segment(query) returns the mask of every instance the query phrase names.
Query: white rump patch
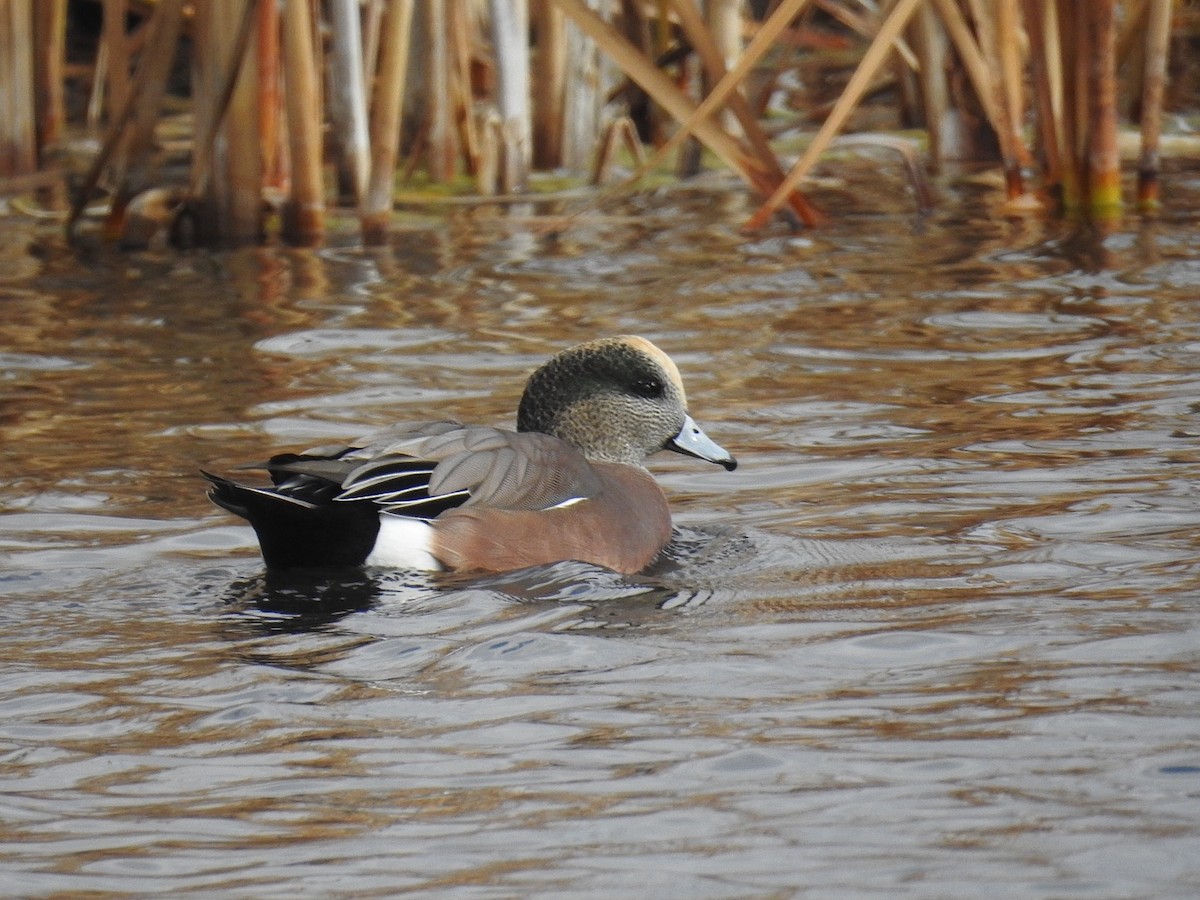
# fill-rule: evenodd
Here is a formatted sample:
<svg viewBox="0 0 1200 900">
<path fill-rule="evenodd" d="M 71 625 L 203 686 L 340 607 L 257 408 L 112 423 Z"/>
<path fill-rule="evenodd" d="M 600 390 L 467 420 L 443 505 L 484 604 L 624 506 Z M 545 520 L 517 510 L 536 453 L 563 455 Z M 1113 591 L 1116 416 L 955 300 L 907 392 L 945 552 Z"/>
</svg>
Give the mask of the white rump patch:
<svg viewBox="0 0 1200 900">
<path fill-rule="evenodd" d="M 401 569 L 410 569 L 428 571 L 439 571 L 444 568 L 432 552 L 433 530 L 430 524 L 422 520 L 392 515 L 380 515 L 380 529 L 373 548 L 365 561 L 365 565 Z"/>
</svg>

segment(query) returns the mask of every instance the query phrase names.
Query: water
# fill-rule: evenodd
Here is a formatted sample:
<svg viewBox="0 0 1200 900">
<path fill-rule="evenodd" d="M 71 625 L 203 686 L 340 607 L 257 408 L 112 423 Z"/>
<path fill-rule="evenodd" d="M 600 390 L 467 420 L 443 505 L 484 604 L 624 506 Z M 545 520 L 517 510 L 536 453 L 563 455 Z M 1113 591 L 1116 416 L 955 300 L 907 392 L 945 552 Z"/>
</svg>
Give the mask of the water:
<svg viewBox="0 0 1200 900">
<path fill-rule="evenodd" d="M 12 895 L 604 897 L 1195 897 L 1200 887 L 1200 573 L 1195 562 L 1200 444 L 1199 174 L 1178 171 L 1165 215 L 1100 238 L 1072 237 L 1057 224 L 992 216 L 989 187 L 948 181 L 933 217 L 916 221 L 897 182 L 829 184 L 819 196 L 835 221 L 816 233 L 748 237 L 737 232 L 751 207 L 728 182 L 619 202 L 556 233 L 561 209 L 483 208 L 404 218 L 391 247 L 83 256 L 14 219 L 0 251 L 0 559 L 0 875 Z M 428 416 L 509 423 L 526 373 L 555 350 L 575 341 L 620 332 L 650 336 L 680 363 L 696 420 L 743 463 L 735 473 L 674 456 L 652 463 L 671 496 L 680 533 L 666 561 L 630 579 L 575 563 L 483 579 L 368 573 L 299 580 L 264 577 L 249 532 L 206 502 L 196 473 Z"/>
</svg>

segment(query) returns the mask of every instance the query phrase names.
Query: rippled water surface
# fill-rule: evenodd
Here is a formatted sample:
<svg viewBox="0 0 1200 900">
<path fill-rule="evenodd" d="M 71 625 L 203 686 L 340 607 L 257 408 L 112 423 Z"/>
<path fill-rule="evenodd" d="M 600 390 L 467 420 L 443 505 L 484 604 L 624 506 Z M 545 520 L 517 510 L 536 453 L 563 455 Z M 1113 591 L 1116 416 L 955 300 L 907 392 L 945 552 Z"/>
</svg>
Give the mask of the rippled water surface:
<svg viewBox="0 0 1200 900">
<path fill-rule="evenodd" d="M 78 254 L 12 218 L 0 246 L 0 877 L 8 894 L 550 897 L 1193 897 L 1200 893 L 1200 412 L 1200 175 L 1176 171 L 1165 214 L 1096 239 L 1035 219 L 1003 219 L 986 184 L 946 183 L 934 215 L 916 221 L 898 185 L 824 187 L 832 224 L 816 233 L 740 235 L 750 205 L 728 184 L 620 201 L 562 227 L 561 208 L 487 207 L 405 216 L 390 248 L 143 255 Z M 266 579 L 249 531 L 205 501 L 197 473 L 422 417 L 509 423 L 526 373 L 572 341 L 617 333 L 643 333 L 671 352 L 685 375 L 693 416 L 743 462 L 732 474 L 679 456 L 652 461 L 673 500 L 678 534 L 667 558 L 639 578 L 574 564 L 474 580 L 386 572 Z"/>
</svg>

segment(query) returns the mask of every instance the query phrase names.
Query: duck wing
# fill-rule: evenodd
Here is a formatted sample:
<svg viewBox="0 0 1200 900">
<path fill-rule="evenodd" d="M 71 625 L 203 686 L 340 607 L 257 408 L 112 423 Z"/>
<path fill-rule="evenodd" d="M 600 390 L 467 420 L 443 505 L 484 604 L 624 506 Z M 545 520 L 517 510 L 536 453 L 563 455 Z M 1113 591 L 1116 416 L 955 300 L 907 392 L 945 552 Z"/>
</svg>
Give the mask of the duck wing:
<svg viewBox="0 0 1200 900">
<path fill-rule="evenodd" d="M 340 493 L 336 501 L 371 500 L 393 514 L 425 516 L 429 501 L 454 498 L 454 505 L 481 506 L 514 510 L 536 510 L 550 508 L 595 495 L 600 486 L 597 474 L 579 450 L 552 436 L 534 433 L 519 433 L 482 426 L 460 427 L 402 435 L 366 448 L 339 462 L 357 464 L 342 476 Z"/>
<path fill-rule="evenodd" d="M 277 454 L 265 463 L 246 467 L 267 469 L 274 485 L 259 490 L 296 503 L 324 506 L 340 501 L 357 501 L 362 505 L 372 505 L 383 510 L 418 518 L 433 518 L 445 510 L 462 504 L 468 497 L 467 492 L 431 492 L 429 485 L 436 466 L 436 461 L 393 452 L 389 449 L 463 428 L 456 422 L 438 422 L 417 426 L 398 426 L 382 434 L 347 445 L 334 445 L 311 448 L 300 453 Z"/>
<path fill-rule="evenodd" d="M 514 510 L 543 510 L 595 495 L 600 486 L 596 472 L 580 451 L 557 438 L 537 433 L 519 433 L 488 427 L 441 422 L 417 427 L 399 427 L 367 441 L 347 446 L 320 447 L 297 453 L 275 455 L 264 466 L 271 475 L 273 487 L 260 489 L 298 503 L 317 505 L 339 502 L 371 503 L 388 514 L 430 519 L 453 507 L 474 505 Z"/>
</svg>

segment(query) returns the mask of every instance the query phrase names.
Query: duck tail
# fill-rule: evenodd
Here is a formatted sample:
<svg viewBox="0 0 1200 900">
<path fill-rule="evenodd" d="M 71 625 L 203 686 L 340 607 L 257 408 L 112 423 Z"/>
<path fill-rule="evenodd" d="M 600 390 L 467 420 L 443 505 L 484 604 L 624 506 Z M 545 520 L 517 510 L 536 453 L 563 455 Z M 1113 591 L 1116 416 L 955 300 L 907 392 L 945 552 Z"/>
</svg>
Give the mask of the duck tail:
<svg viewBox="0 0 1200 900">
<path fill-rule="evenodd" d="M 265 563 L 269 569 L 334 567 L 362 565 L 374 546 L 380 527 L 378 511 L 370 502 L 312 502 L 292 497 L 273 488 L 243 485 L 221 476 L 202 470 L 201 474 L 210 484 L 208 496 L 218 506 L 248 521 L 256 533 Z"/>
</svg>

